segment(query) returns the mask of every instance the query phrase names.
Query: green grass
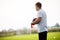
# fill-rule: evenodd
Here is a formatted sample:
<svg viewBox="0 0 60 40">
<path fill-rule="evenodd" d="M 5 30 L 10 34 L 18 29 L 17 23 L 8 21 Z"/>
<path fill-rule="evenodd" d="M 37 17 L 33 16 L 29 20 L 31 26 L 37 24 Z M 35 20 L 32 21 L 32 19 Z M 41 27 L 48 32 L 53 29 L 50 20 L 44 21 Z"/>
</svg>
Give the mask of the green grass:
<svg viewBox="0 0 60 40">
<path fill-rule="evenodd" d="M 32 34 L 28 35 L 24 35 L 14 36 L 5 37 L 1 37 L 0 40 L 38 40 L 38 34 Z M 49 40 L 60 40 L 60 32 L 49 32 L 47 38 Z"/>
</svg>

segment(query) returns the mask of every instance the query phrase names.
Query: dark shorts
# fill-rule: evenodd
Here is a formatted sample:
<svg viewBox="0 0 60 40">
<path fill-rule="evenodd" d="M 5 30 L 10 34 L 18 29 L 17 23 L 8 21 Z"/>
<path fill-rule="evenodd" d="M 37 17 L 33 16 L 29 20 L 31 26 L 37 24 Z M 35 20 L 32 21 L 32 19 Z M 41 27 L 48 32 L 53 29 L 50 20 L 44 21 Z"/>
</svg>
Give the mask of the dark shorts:
<svg viewBox="0 0 60 40">
<path fill-rule="evenodd" d="M 47 40 L 47 31 L 39 33 L 38 34 L 39 40 Z"/>
</svg>

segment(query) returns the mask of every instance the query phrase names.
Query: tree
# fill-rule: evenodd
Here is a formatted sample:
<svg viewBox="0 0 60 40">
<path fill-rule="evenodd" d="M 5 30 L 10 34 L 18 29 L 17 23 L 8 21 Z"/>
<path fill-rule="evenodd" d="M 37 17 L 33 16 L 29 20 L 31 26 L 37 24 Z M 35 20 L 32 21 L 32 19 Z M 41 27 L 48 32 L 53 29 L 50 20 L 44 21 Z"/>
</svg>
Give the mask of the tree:
<svg viewBox="0 0 60 40">
<path fill-rule="evenodd" d="M 56 22 L 55 27 L 60 27 L 59 23 L 57 23 Z"/>
</svg>

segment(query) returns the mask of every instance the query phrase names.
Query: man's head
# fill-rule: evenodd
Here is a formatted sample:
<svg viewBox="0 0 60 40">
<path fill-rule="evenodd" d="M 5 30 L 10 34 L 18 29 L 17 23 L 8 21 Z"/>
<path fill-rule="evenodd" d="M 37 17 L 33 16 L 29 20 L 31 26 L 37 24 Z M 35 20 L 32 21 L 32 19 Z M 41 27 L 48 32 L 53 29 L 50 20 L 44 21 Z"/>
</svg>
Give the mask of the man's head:
<svg viewBox="0 0 60 40">
<path fill-rule="evenodd" d="M 41 9 L 42 5 L 40 2 L 38 2 L 35 4 L 36 10 L 37 11 L 39 11 Z"/>
</svg>

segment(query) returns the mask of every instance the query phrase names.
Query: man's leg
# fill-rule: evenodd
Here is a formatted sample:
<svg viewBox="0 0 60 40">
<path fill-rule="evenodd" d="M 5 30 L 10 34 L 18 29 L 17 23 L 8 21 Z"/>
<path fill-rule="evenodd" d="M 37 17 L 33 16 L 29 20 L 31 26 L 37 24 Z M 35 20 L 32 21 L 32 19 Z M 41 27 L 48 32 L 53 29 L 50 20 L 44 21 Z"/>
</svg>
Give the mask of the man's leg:
<svg viewBox="0 0 60 40">
<path fill-rule="evenodd" d="M 39 40 L 47 40 L 47 32 L 45 31 L 46 32 L 39 33 Z"/>
</svg>

